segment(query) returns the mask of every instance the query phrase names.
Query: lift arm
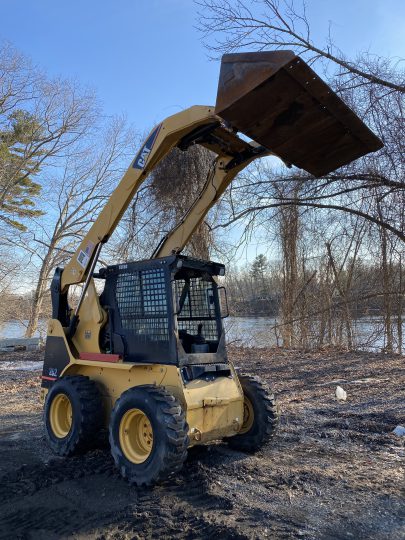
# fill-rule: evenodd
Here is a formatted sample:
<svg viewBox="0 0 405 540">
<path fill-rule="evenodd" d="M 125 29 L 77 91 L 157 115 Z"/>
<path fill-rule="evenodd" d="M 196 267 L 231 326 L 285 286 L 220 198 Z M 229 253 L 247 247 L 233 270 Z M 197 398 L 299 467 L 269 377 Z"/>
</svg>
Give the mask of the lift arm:
<svg viewBox="0 0 405 540">
<path fill-rule="evenodd" d="M 152 130 L 119 184 L 59 278 L 59 293 L 66 294 L 69 285 L 84 282 L 95 264 L 101 245 L 108 240 L 138 189 L 156 165 L 175 147 L 186 149 L 192 144 L 200 144 L 213 151 L 217 156 L 204 188 L 182 221 L 163 240 L 153 256 L 158 257 L 181 251 L 195 230 L 239 171 L 257 157 L 270 154 L 269 149 L 286 162 L 297 166 L 316 176 L 322 176 L 366 154 L 382 147 L 382 143 L 342 100 L 318 76 L 305 62 L 290 51 L 227 54 L 222 59 L 216 107 L 195 106 L 169 117 Z M 235 135 L 239 130 L 256 142 L 249 143 Z"/>
<path fill-rule="evenodd" d="M 107 242 L 133 198 L 138 189 L 146 179 L 151 171 L 164 156 L 185 137 L 195 130 L 218 123 L 213 107 L 195 106 L 168 118 L 154 128 L 146 139 L 137 155 L 124 175 L 116 189 L 112 193 L 105 206 L 91 227 L 70 261 L 62 272 L 60 292 L 65 293 L 69 285 L 81 283 L 85 281 L 98 245 Z"/>
<path fill-rule="evenodd" d="M 165 120 L 151 131 L 141 148 L 117 187 L 64 270 L 62 274 L 60 290 L 63 294 L 70 285 L 85 282 L 89 269 L 94 267 L 94 257 L 99 251 L 98 246 L 107 242 L 137 191 L 153 169 L 175 146 L 185 150 L 192 144 L 200 144 L 217 154 L 203 190 L 184 218 L 164 240 L 152 257 L 160 257 L 182 250 L 195 230 L 238 172 L 254 159 L 271 153 L 263 147 L 243 141 L 221 123 L 221 118 L 214 114 L 214 107 L 194 106 Z"/>
</svg>

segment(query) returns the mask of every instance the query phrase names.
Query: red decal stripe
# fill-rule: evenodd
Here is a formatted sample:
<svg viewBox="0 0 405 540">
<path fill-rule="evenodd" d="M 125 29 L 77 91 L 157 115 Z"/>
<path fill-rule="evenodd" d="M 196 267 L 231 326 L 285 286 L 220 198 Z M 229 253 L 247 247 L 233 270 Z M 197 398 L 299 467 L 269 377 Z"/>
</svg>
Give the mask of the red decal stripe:
<svg viewBox="0 0 405 540">
<path fill-rule="evenodd" d="M 42 379 L 46 380 L 53 381 L 57 380 L 57 377 L 41 376 Z"/>
<path fill-rule="evenodd" d="M 81 352 L 79 357 L 81 360 L 96 361 L 104 362 L 117 363 L 118 362 L 120 358 L 118 354 L 109 354 L 97 353 L 83 352 L 82 354 Z"/>
</svg>

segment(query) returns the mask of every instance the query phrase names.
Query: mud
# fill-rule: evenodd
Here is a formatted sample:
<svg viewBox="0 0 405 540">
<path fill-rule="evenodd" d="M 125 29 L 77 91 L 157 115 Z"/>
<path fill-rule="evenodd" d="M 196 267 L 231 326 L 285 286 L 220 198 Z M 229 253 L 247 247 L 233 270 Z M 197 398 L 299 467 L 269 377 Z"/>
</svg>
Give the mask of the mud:
<svg viewBox="0 0 405 540">
<path fill-rule="evenodd" d="M 254 456 L 236 452 L 221 443 L 191 450 L 183 471 L 171 480 L 147 490 L 129 486 L 116 472 L 107 447 L 97 449 L 83 456 L 67 459 L 55 458 L 47 448 L 42 433 L 41 406 L 38 401 L 39 371 L 1 370 L 2 362 L 39 362 L 39 354 L 14 353 L 0 357 L 0 538 L 43 539 L 66 538 L 106 540 L 168 538 L 192 539 L 207 538 L 227 539 L 295 538 L 314 539 L 405 539 L 404 440 L 391 433 L 397 424 L 405 424 L 404 375 L 404 358 L 375 354 L 324 351 L 316 354 L 307 352 L 235 348 L 230 351 L 232 360 L 245 371 L 258 374 L 271 383 L 278 395 L 282 416 L 279 432 L 270 445 Z M 334 395 L 337 383 L 348 392 L 347 402 L 338 403 Z"/>
</svg>

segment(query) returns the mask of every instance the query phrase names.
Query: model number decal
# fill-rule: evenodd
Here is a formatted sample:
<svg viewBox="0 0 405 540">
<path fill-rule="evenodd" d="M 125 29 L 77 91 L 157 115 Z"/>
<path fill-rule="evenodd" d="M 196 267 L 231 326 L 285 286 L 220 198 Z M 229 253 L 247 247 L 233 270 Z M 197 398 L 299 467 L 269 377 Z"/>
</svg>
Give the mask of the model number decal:
<svg viewBox="0 0 405 540">
<path fill-rule="evenodd" d="M 139 169 L 143 169 L 145 167 L 150 154 L 157 137 L 160 131 L 162 123 L 154 129 L 138 153 L 135 159 L 133 164 L 133 168 Z"/>
<path fill-rule="evenodd" d="M 89 260 L 90 259 L 89 255 L 84 252 L 85 251 L 80 251 L 80 252 L 77 258 L 78 263 L 84 268 L 86 268 Z"/>
<path fill-rule="evenodd" d="M 80 251 L 78 256 L 77 259 L 78 263 L 84 268 L 86 268 L 91 256 L 93 250 L 95 246 L 93 242 L 89 241 L 85 249 Z"/>
</svg>

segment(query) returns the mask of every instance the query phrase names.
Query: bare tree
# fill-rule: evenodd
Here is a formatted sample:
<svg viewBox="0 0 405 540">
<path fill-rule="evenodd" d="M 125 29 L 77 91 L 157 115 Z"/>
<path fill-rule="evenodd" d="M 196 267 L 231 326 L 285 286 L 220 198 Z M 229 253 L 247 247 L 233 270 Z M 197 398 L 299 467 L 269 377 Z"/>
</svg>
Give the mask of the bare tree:
<svg viewBox="0 0 405 540">
<path fill-rule="evenodd" d="M 125 260 L 138 257 L 150 257 L 160 240 L 180 222 L 204 186 L 213 160 L 212 155 L 209 151 L 196 144 L 185 151 L 175 148 L 158 164 L 145 184 L 137 193 L 133 203 L 124 217 L 121 229 L 117 234 L 119 240 L 116 244 L 117 255 L 120 260 Z M 194 256 L 208 259 L 213 245 L 213 236 L 211 231 L 210 216 L 197 229 L 185 251 Z"/>
<path fill-rule="evenodd" d="M 41 189 L 41 181 L 36 178 L 45 165 L 49 166 L 58 157 L 62 157 L 92 126 L 97 113 L 96 103 L 93 95 L 87 91 L 81 90 L 75 82 L 59 79 L 50 80 L 25 57 L 6 44 L 0 47 L 0 222 L 23 231 L 26 227 L 24 220 L 41 214 L 35 204 Z"/>
<path fill-rule="evenodd" d="M 318 253 L 324 262 L 318 268 L 318 284 L 322 283 L 326 306 L 319 306 L 322 342 L 328 327 L 329 342 L 333 339 L 333 325 L 331 319 L 341 312 L 344 316 L 342 320 L 349 346 L 354 343 L 350 326 L 351 312 L 359 302 L 375 303 L 375 309 L 384 314 L 386 347 L 392 347 L 394 342 L 392 319 L 394 313 L 402 313 L 403 295 L 396 292 L 397 282 L 402 284 L 401 276 L 392 260 L 393 255 L 392 246 L 396 246 L 395 260 L 401 260 L 405 235 L 404 219 L 405 195 L 404 112 L 405 74 L 401 62 L 365 52 L 350 58 L 336 46 L 331 31 L 324 43 L 317 43 L 312 36 L 312 24 L 308 17 L 304 3 L 298 1 L 270 0 L 200 0 L 199 26 L 205 43 L 212 56 L 242 50 L 259 50 L 292 49 L 323 75 L 335 90 L 379 136 L 384 141 L 384 148 L 377 153 L 363 158 L 324 177 L 316 179 L 294 169 L 288 171 L 283 167 L 255 165 L 240 175 L 228 196 L 227 215 L 218 226 L 225 229 L 238 223 L 251 231 L 271 218 L 276 219 L 287 208 L 316 210 L 323 215 L 346 215 L 348 223 L 359 223 L 358 219 L 370 224 L 371 228 L 359 225 L 373 240 L 378 239 L 379 252 L 374 254 L 383 267 L 373 274 L 381 280 L 375 284 L 374 290 L 358 290 L 353 276 L 357 269 L 356 258 L 363 248 L 364 238 L 355 240 L 354 229 L 343 236 L 356 242 L 343 248 L 344 244 L 326 244 L 326 253 Z M 280 186 L 290 186 L 295 183 L 300 186 L 299 197 L 291 196 L 291 191 Z M 283 230 L 294 231 L 293 210 Z M 294 271 L 288 281 L 290 289 L 297 287 Z M 397 335 L 402 334 L 402 314 L 397 319 Z M 287 258 L 294 258 L 294 249 L 290 245 Z M 296 312 L 291 319 L 297 321 L 301 319 Z M 383 297 L 383 305 L 376 301 Z M 305 267 L 301 265 L 301 275 Z"/>
<path fill-rule="evenodd" d="M 392 68 L 390 62 L 385 58 L 374 55 L 360 55 L 353 60 L 337 47 L 329 30 L 329 36 L 324 44 L 317 44 L 312 38 L 310 22 L 307 15 L 305 2 L 290 0 L 260 0 L 256 1 L 240 0 L 196 0 L 196 4 L 200 7 L 198 23 L 208 49 L 215 53 L 226 53 L 244 49 L 264 50 L 275 49 L 292 49 L 306 58 L 309 63 L 313 64 L 320 60 L 325 60 L 337 66 L 339 73 L 344 79 L 344 85 L 369 84 L 382 86 L 390 90 L 405 93 L 405 72 L 398 72 L 396 77 L 392 79 Z M 349 81 L 345 76 L 350 73 Z"/>
<path fill-rule="evenodd" d="M 31 266 L 39 273 L 31 272 L 36 282 L 28 324 L 25 336 L 30 336 L 36 331 L 53 272 L 56 266 L 61 266 L 70 258 L 88 228 L 97 216 L 111 191 L 118 182 L 127 164 L 129 146 L 132 142 L 132 134 L 127 130 L 124 118 L 116 118 L 100 134 L 90 142 L 86 140 L 73 148 L 74 152 L 66 156 L 64 166 L 60 173 L 55 172 L 47 178 L 50 187 L 46 190 L 47 199 L 42 208 L 46 213 L 44 218 L 36 221 L 29 232 L 20 236 L 20 244 L 31 257 Z"/>
<path fill-rule="evenodd" d="M 298 268 L 299 262 L 298 244 L 299 240 L 300 228 L 299 208 L 295 205 L 282 208 L 279 217 L 279 231 L 281 244 L 282 258 L 282 270 L 283 280 L 281 310 L 281 333 L 284 345 L 290 347 L 296 344 L 296 339 L 293 320 L 296 312 L 295 307 L 298 295 L 299 277 L 299 272 Z M 299 188 L 299 184 L 293 183 L 289 195 L 297 199 Z M 283 190 L 287 189 L 289 185 L 285 184 Z"/>
<path fill-rule="evenodd" d="M 305 5 L 296 1 L 260 0 L 256 2 L 244 0 L 203 0 L 196 2 L 200 7 L 199 25 L 205 36 L 205 43 L 210 51 L 228 52 L 247 48 L 257 50 L 289 48 L 302 55 L 317 69 L 326 66 L 325 75 L 329 82 L 342 97 L 378 134 L 385 144 L 385 148 L 373 156 L 368 156 L 321 179 L 316 179 L 306 174 L 275 170 L 273 177 L 286 182 L 305 180 L 306 188 L 300 200 L 300 205 L 315 208 L 328 208 L 357 215 L 385 228 L 403 241 L 405 237 L 399 213 L 381 216 L 370 211 L 361 203 L 369 197 L 372 189 L 379 188 L 379 196 L 391 200 L 404 197 L 405 180 L 404 176 L 405 162 L 403 149 L 405 144 L 403 127 L 405 123 L 404 110 L 405 74 L 399 62 L 395 63 L 386 58 L 360 54 L 352 60 L 336 47 L 330 34 L 326 43 L 321 45 L 314 43 L 311 36 L 311 24 L 307 17 Z M 262 205 L 250 205 L 232 218 L 245 218 L 248 213 L 257 213 Z M 256 179 L 251 182 L 251 189 L 265 190 L 269 185 Z M 293 203 L 288 197 L 269 202 L 268 206 Z M 342 198 L 345 194 L 354 196 Z M 370 209 L 376 210 L 373 204 Z"/>
</svg>

